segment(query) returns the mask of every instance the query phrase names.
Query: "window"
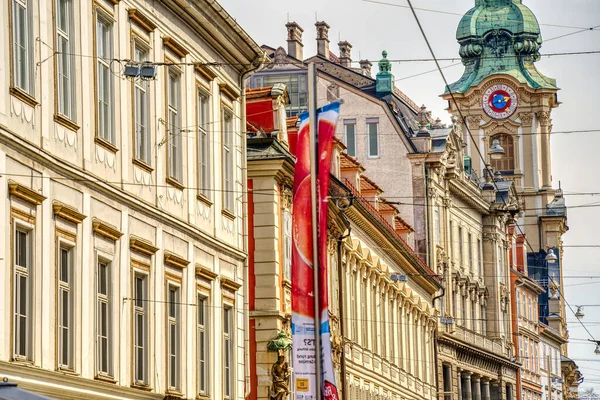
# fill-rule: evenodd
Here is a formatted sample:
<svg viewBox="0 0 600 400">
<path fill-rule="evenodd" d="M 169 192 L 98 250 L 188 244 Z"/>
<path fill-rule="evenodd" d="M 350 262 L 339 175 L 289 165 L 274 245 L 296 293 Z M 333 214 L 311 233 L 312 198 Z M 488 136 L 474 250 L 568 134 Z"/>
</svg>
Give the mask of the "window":
<svg viewBox="0 0 600 400">
<path fill-rule="evenodd" d="M 12 25 L 13 30 L 12 34 L 13 46 L 13 85 L 29 94 L 33 95 L 34 91 L 34 73 L 35 69 L 33 39 L 32 13 L 36 2 L 32 2 L 29 0 L 12 0 L 12 7 L 13 18 Z"/>
<path fill-rule="evenodd" d="M 481 333 L 482 335 L 486 335 L 486 311 L 485 306 L 483 303 L 481 306 L 480 316 L 481 320 Z"/>
<path fill-rule="evenodd" d="M 459 250 L 458 248 L 459 256 L 460 266 L 464 268 L 464 264 L 463 251 L 464 251 L 463 246 L 464 248 L 463 241 L 463 228 L 459 226 L 458 229 L 458 244 Z"/>
<path fill-rule="evenodd" d="M 440 239 L 441 234 L 440 229 L 440 218 L 439 207 L 435 206 L 434 213 L 434 236 L 435 244 L 439 246 L 441 237 Z"/>
<path fill-rule="evenodd" d="M 110 315 L 110 261 L 98 260 L 98 267 L 97 276 L 98 280 L 97 295 L 97 306 L 96 311 L 97 317 L 97 336 L 98 352 L 97 356 L 98 364 L 98 373 L 111 376 L 112 372 L 111 363 L 112 361 L 110 352 L 111 348 Z"/>
<path fill-rule="evenodd" d="M 475 273 L 477 269 L 473 262 L 473 253 L 472 238 L 472 234 L 468 232 L 468 257 L 469 267 L 471 271 L 471 272 Z"/>
<path fill-rule="evenodd" d="M 233 356 L 233 349 L 234 351 L 233 342 L 233 309 L 229 306 L 225 306 L 223 309 L 224 312 L 223 317 L 223 339 L 224 385 L 223 389 L 225 398 L 233 398 L 234 373 Z"/>
<path fill-rule="evenodd" d="M 103 260 L 99 260 L 97 266 L 97 352 L 98 372 L 99 374 L 111 376 L 112 374 L 111 362 L 112 362 L 110 353 L 111 349 L 110 303 L 110 262 Z"/>
<path fill-rule="evenodd" d="M 449 253 L 450 257 L 453 257 L 454 255 L 454 247 L 455 249 L 454 240 L 454 223 L 451 219 L 449 222 Z"/>
<path fill-rule="evenodd" d="M 514 144 L 513 139 L 510 135 L 506 134 L 500 134 L 492 137 L 490 139 L 492 142 L 497 139 L 504 150 L 504 153 L 501 158 L 497 160 L 491 159 L 491 165 L 495 171 L 514 171 L 515 167 L 514 156 Z"/>
<path fill-rule="evenodd" d="M 114 126 L 113 75 L 110 69 L 113 56 L 113 24 L 108 17 L 104 17 L 101 13 L 97 11 L 96 26 L 97 89 L 97 105 L 98 109 L 97 113 L 98 123 L 97 127 L 98 137 L 114 145 L 116 143 L 114 131 Z"/>
<path fill-rule="evenodd" d="M 176 69 L 170 68 L 168 72 L 168 121 L 169 177 L 180 183 L 183 183 L 182 156 L 183 158 L 181 122 L 180 96 L 181 86 L 181 75 Z"/>
<path fill-rule="evenodd" d="M 222 157 L 223 166 L 222 170 L 223 178 L 223 198 L 224 200 L 223 209 L 233 212 L 234 201 L 233 182 L 233 139 L 234 135 L 233 126 L 233 116 L 231 112 L 223 110 L 222 141 Z"/>
<path fill-rule="evenodd" d="M 284 253 L 284 279 L 291 281 L 292 269 L 292 218 L 291 214 L 289 210 L 283 210 L 284 233 L 283 231 L 284 238 L 283 242 Z"/>
<path fill-rule="evenodd" d="M 368 325 L 367 302 L 367 295 L 368 283 L 364 281 L 364 284 L 360 285 L 361 289 L 361 298 L 360 302 L 361 312 L 360 319 L 361 317 L 362 342 L 362 346 L 367 349 L 368 341 Z M 353 315 L 353 319 L 352 324 L 353 328 L 357 324 L 353 321 L 356 321 L 356 315 Z M 356 281 L 355 283 L 353 279 L 352 287 L 355 292 Z M 354 339 L 358 342 L 358 337 Z M 359 276 L 359 280 L 363 279 Z"/>
<path fill-rule="evenodd" d="M 198 367 L 198 392 L 201 394 L 208 394 L 209 367 L 209 321 L 208 306 L 209 308 L 208 298 L 202 295 L 198 295 L 197 314 L 197 335 Z"/>
<path fill-rule="evenodd" d="M 168 352 L 167 356 L 168 368 L 168 388 L 171 390 L 177 390 L 179 387 L 179 363 L 180 353 L 179 349 L 180 335 L 179 315 L 180 291 L 179 287 L 169 284 L 167 293 L 168 297 L 167 305 L 168 313 Z"/>
<path fill-rule="evenodd" d="M 344 120 L 344 141 L 347 147 L 347 154 L 353 157 L 356 157 L 356 135 L 355 131 L 356 127 L 356 120 L 352 119 L 353 120 Z"/>
<path fill-rule="evenodd" d="M 483 277 L 483 267 L 481 253 L 481 241 L 479 238 L 477 241 L 477 264 L 479 272 L 480 277 Z"/>
<path fill-rule="evenodd" d="M 60 245 L 59 249 L 58 272 L 58 292 L 57 296 L 58 306 L 58 365 L 64 368 L 73 369 L 73 336 L 74 332 L 73 315 L 73 262 L 73 248 L 68 248 Z"/>
<path fill-rule="evenodd" d="M 498 255 L 497 259 L 498 265 L 498 281 L 503 283 L 504 279 L 504 256 L 502 246 L 498 246 Z"/>
<path fill-rule="evenodd" d="M 198 91 L 197 109 L 198 139 L 198 188 L 200 194 L 209 199 L 211 198 L 210 169 L 210 146 L 209 125 L 210 121 L 209 114 L 209 95 L 203 91 Z"/>
<path fill-rule="evenodd" d="M 147 371 L 148 359 L 148 301 L 148 276 L 140 274 L 135 274 L 133 285 L 133 318 L 134 330 L 133 335 L 134 339 L 133 348 L 134 378 L 134 383 L 138 385 L 148 385 L 148 375 Z"/>
<path fill-rule="evenodd" d="M 57 53 L 56 58 L 58 89 L 57 97 L 58 105 L 58 113 L 74 121 L 75 119 L 75 91 L 74 40 L 73 35 L 74 31 L 73 26 L 73 4 L 72 0 L 56 0 L 56 39 Z"/>
<path fill-rule="evenodd" d="M 15 359 L 28 360 L 33 360 L 32 336 L 33 330 L 32 326 L 33 274 L 33 260 L 32 247 L 33 231 L 25 229 L 21 227 L 17 227 L 14 232 L 14 287 L 13 291 L 14 297 L 13 354 Z"/>
<path fill-rule="evenodd" d="M 135 159 L 142 161 L 147 165 L 151 165 L 151 142 L 149 118 L 149 108 L 150 104 L 149 97 L 149 81 L 142 79 L 134 79 L 134 142 L 135 150 L 134 155 Z M 134 40 L 134 52 L 133 50 L 134 61 L 140 64 L 148 60 L 148 50 Z"/>
<path fill-rule="evenodd" d="M 286 84 L 290 102 L 290 104 L 286 105 L 286 112 L 288 117 L 300 115 L 300 113 L 308 110 L 307 83 L 307 76 L 306 72 L 298 74 L 267 74 L 263 75 L 259 74 L 254 75 L 251 79 L 251 84 L 253 88 L 271 86 L 277 83 L 282 83 Z"/>
<path fill-rule="evenodd" d="M 379 144 L 378 123 L 378 119 L 367 119 L 367 124 L 368 146 L 368 157 L 379 157 Z"/>
</svg>

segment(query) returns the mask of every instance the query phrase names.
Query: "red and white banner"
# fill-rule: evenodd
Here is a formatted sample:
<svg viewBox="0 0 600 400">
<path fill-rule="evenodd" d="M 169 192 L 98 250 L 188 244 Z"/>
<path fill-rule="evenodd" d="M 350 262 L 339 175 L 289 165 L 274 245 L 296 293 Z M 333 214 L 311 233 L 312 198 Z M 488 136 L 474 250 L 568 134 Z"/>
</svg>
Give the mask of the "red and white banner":
<svg viewBox="0 0 600 400">
<path fill-rule="evenodd" d="M 315 357 L 316 353 L 315 332 L 315 319 L 313 259 L 311 182 L 310 171 L 310 137 L 308 113 L 303 113 L 300 117 L 300 125 L 296 148 L 297 161 L 295 167 L 293 195 L 292 228 L 293 232 L 292 273 L 292 324 L 294 384 L 295 400 L 315 400 L 317 390 L 321 390 L 322 398 L 326 400 L 335 400 L 339 398 L 336 386 L 332 358 L 330 328 L 328 313 L 327 256 L 327 229 L 328 195 L 330 168 L 335 130 L 339 113 L 339 103 L 335 102 L 317 110 L 318 132 L 318 156 L 317 197 L 319 282 L 320 332 L 321 338 L 320 349 L 322 364 L 321 388 L 317 388 Z"/>
</svg>

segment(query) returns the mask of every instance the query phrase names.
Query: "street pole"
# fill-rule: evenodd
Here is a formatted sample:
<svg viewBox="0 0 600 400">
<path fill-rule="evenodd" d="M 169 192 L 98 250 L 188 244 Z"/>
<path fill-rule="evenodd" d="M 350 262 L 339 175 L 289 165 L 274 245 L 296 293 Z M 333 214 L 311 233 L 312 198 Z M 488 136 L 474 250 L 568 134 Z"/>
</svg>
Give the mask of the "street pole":
<svg viewBox="0 0 600 400">
<path fill-rule="evenodd" d="M 319 274 L 318 227 L 319 221 L 317 199 L 317 163 L 319 162 L 318 151 L 318 131 L 317 108 L 317 89 L 316 66 L 314 62 L 310 62 L 308 70 L 308 103 L 310 138 L 310 157 L 311 191 L 312 211 L 312 234 L 313 256 L 313 278 L 315 338 L 315 364 L 316 400 L 321 400 L 321 360 L 320 329 Z"/>
</svg>

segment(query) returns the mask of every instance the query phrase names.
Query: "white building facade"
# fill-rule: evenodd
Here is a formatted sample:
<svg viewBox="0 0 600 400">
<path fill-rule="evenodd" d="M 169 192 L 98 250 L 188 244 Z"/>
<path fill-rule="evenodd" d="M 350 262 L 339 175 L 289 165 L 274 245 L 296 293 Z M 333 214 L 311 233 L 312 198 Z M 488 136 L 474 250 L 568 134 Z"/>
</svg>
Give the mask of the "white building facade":
<svg viewBox="0 0 600 400">
<path fill-rule="evenodd" d="M 0 51 L 5 61 L 0 67 L 0 230 L 3 242 L 0 246 L 0 319 L 0 374 L 22 387 L 60 399 L 155 398 L 244 398 L 245 362 L 244 282 L 246 251 L 244 239 L 245 151 L 242 128 L 245 124 L 242 87 L 244 77 L 262 62 L 263 52 L 217 3 L 201 0 L 162 2 L 103 0 L 81 2 L 70 0 L 10 0 L 0 4 L 0 19 L 3 29 Z M 150 79 L 123 77 L 141 73 Z"/>
</svg>

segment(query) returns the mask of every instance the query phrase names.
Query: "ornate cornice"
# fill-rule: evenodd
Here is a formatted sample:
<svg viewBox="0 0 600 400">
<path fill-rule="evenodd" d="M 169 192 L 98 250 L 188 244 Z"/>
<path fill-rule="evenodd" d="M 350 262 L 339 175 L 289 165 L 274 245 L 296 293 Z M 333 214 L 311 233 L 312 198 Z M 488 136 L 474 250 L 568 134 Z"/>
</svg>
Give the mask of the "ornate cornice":
<svg viewBox="0 0 600 400">
<path fill-rule="evenodd" d="M 232 100 L 236 100 L 240 95 L 239 96 L 239 91 L 231 85 L 227 83 L 219 83 L 219 85 L 220 91 Z"/>
<path fill-rule="evenodd" d="M 221 276 L 220 278 L 221 286 L 224 288 L 234 292 L 238 290 L 242 285 L 228 278 Z"/>
<path fill-rule="evenodd" d="M 481 116 L 479 115 L 469 115 L 465 117 L 466 123 L 469 130 L 479 130 L 480 128 Z"/>
<path fill-rule="evenodd" d="M 217 75 L 211 68 L 205 65 L 200 64 L 196 64 L 195 67 L 195 71 L 210 81 L 214 79 Z"/>
<path fill-rule="evenodd" d="M 138 252 L 145 255 L 150 256 L 154 255 L 159 249 L 156 247 L 148 240 L 132 235 L 130 238 L 130 249 Z"/>
<path fill-rule="evenodd" d="M 183 269 L 187 267 L 190 263 L 191 262 L 171 252 L 165 250 L 164 255 L 164 263 L 169 266 L 174 267 L 179 269 Z"/>
<path fill-rule="evenodd" d="M 92 229 L 94 233 L 98 235 L 114 241 L 118 240 L 123 234 L 123 233 L 118 230 L 115 226 L 107 223 L 97 218 L 92 218 Z"/>
<path fill-rule="evenodd" d="M 10 195 L 23 200 L 31 204 L 36 205 L 41 205 L 46 198 L 46 197 L 39 193 L 27 187 L 13 181 L 10 179 L 8 184 Z"/>
<path fill-rule="evenodd" d="M 56 201 L 53 204 L 53 210 L 55 217 L 59 217 L 64 219 L 75 224 L 81 223 L 86 217 L 86 216 L 80 213 L 73 207 L 72 207 L 60 202 Z"/>
<path fill-rule="evenodd" d="M 539 111 L 541 112 L 536 112 L 536 117 L 538 120 L 541 126 L 546 126 L 550 125 L 551 121 L 551 113 L 547 111 Z"/>
<path fill-rule="evenodd" d="M 217 274 L 206 267 L 203 266 L 199 264 L 196 264 L 195 269 L 195 274 L 200 277 L 210 281 L 214 280 L 218 275 L 219 274 Z"/>
<path fill-rule="evenodd" d="M 169 36 L 165 36 L 164 38 L 163 36 L 163 42 L 164 46 L 176 55 L 181 58 L 185 57 L 185 56 L 190 53 L 179 43 L 176 40 Z"/>
<path fill-rule="evenodd" d="M 151 20 L 144 15 L 137 9 L 133 8 L 128 10 L 129 19 L 136 23 L 147 32 L 151 32 L 155 30 L 158 26 L 151 21 Z"/>
<path fill-rule="evenodd" d="M 510 120 L 505 120 L 500 122 L 498 121 L 492 120 L 482 126 L 485 136 L 489 136 L 493 135 L 497 133 L 508 133 L 517 134 L 518 132 L 519 124 L 516 123 Z"/>
<path fill-rule="evenodd" d="M 532 124 L 533 118 L 533 114 L 529 112 L 522 112 L 518 114 L 521 121 L 521 125 L 524 127 L 530 127 Z"/>
</svg>

